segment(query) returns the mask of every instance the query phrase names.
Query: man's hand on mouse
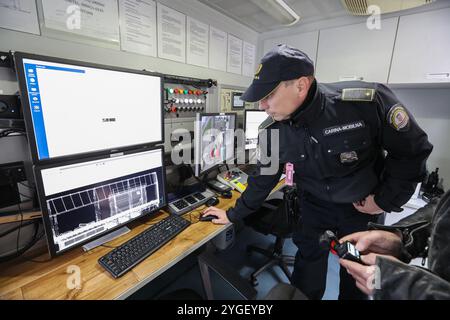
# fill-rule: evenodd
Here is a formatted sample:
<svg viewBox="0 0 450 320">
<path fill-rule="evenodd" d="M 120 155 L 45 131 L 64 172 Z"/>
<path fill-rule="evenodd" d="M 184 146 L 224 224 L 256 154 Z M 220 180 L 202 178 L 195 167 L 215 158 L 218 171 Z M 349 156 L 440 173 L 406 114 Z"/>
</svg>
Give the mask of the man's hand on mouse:
<svg viewBox="0 0 450 320">
<path fill-rule="evenodd" d="M 213 219 L 212 222 L 216 224 L 226 224 L 230 223 L 230 222 L 226 214 L 226 211 L 215 207 L 209 207 L 204 210 L 202 216 L 214 215 L 218 217 L 218 219 Z"/>
</svg>

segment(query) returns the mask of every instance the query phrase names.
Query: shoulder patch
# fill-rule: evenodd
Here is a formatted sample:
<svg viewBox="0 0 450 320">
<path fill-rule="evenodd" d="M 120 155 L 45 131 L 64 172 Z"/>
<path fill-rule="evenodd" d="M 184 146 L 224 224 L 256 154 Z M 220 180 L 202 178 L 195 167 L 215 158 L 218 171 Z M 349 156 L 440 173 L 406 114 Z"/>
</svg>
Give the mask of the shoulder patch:
<svg viewBox="0 0 450 320">
<path fill-rule="evenodd" d="M 375 94 L 375 89 L 365 88 L 345 88 L 347 89 L 343 89 L 342 94 L 341 100 L 346 101 L 366 101 L 368 102 L 373 101 Z"/>
<path fill-rule="evenodd" d="M 258 128 L 259 132 L 261 130 L 263 130 L 269 127 L 274 123 L 276 122 L 274 121 L 272 117 L 268 116 L 259 126 Z"/>
<path fill-rule="evenodd" d="M 390 109 L 387 115 L 387 121 L 391 127 L 398 131 L 407 131 L 409 128 L 409 124 L 410 118 L 407 111 L 406 110 L 403 106 L 402 104 L 398 103 L 393 106 Z"/>
</svg>

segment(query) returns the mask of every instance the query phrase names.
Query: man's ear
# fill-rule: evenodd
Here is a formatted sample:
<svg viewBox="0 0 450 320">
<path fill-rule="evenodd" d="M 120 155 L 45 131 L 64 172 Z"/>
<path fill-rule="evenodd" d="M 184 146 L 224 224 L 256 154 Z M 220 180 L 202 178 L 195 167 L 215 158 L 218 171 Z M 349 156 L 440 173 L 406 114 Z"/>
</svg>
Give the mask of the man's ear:
<svg viewBox="0 0 450 320">
<path fill-rule="evenodd" d="M 309 88 L 308 83 L 309 85 L 309 81 L 307 77 L 301 77 L 296 80 L 296 86 L 298 90 L 300 95 L 304 95 L 308 90 Z"/>
</svg>

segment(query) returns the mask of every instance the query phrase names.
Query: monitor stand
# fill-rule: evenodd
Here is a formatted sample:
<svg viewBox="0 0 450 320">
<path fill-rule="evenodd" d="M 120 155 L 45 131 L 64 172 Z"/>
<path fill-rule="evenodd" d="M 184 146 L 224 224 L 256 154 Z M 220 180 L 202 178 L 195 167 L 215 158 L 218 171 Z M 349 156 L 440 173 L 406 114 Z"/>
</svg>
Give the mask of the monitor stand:
<svg viewBox="0 0 450 320">
<path fill-rule="evenodd" d="M 248 177 L 248 175 L 238 168 L 232 168 L 232 169 L 222 172 L 217 175 L 217 180 L 235 189 L 241 193 L 245 191 Z"/>
<path fill-rule="evenodd" d="M 124 226 L 99 238 L 87 243 L 82 247 L 84 251 L 88 251 L 93 249 L 104 244 L 105 243 L 117 238 L 131 231 L 128 227 Z"/>
</svg>

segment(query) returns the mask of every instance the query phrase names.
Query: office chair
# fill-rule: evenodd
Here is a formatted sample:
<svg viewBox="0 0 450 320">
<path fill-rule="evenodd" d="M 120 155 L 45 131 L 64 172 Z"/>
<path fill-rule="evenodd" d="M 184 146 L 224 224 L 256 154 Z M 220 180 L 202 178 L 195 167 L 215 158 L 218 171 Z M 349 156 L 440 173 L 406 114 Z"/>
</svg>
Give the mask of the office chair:
<svg viewBox="0 0 450 320">
<path fill-rule="evenodd" d="M 244 219 L 245 224 L 256 231 L 265 235 L 271 235 L 275 236 L 275 241 L 272 249 L 266 249 L 251 245 L 247 246 L 247 253 L 257 252 L 268 258 L 267 262 L 253 272 L 250 277 L 250 281 L 254 286 L 258 286 L 257 276 L 272 266 L 278 265 L 282 270 L 288 279 L 291 280 L 291 273 L 287 266 L 293 264 L 296 257 L 282 254 L 285 240 L 292 237 L 293 230 L 297 225 L 298 219 L 295 208 L 297 207 L 296 190 L 291 187 L 284 187 L 283 191 L 283 199 L 275 199 L 267 200 L 258 211 L 252 214 Z"/>
<path fill-rule="evenodd" d="M 219 259 L 214 255 L 208 252 L 204 252 L 198 256 L 198 262 L 200 270 L 205 297 L 209 300 L 214 300 L 214 298 L 210 275 L 210 271 L 214 272 L 218 275 L 240 295 L 244 300 L 255 300 L 257 297 L 257 292 L 252 285 L 250 285 L 246 279 L 242 278 L 238 272 L 223 261 Z M 266 300 L 309 300 L 300 290 L 288 283 L 278 283 L 273 287 L 263 299 Z"/>
</svg>

